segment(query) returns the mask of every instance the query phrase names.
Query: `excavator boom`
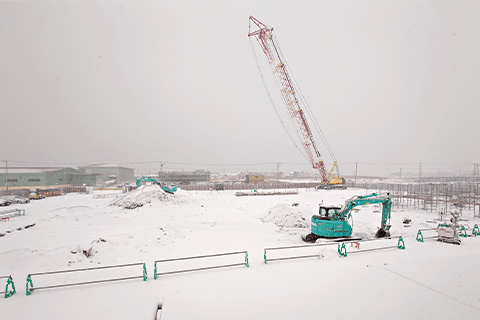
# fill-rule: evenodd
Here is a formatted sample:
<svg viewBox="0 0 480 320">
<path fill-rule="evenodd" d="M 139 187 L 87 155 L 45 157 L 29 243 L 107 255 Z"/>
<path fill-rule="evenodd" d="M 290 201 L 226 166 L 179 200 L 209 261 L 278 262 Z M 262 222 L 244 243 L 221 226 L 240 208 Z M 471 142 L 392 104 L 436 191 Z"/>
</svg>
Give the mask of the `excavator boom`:
<svg viewBox="0 0 480 320">
<path fill-rule="evenodd" d="M 167 185 L 154 178 L 150 177 L 143 177 L 143 176 L 140 178 L 135 177 L 136 185 L 138 189 L 142 184 L 142 182 L 151 182 L 156 185 L 160 186 L 161 189 L 168 193 L 172 194 L 177 191 L 177 187 L 173 185 Z"/>
</svg>

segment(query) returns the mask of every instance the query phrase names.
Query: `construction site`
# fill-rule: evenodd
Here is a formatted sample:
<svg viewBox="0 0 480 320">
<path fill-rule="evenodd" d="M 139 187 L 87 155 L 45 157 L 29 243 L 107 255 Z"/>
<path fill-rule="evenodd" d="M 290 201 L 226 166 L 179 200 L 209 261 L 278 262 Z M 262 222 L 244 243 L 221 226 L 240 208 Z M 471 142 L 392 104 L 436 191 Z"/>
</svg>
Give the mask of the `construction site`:
<svg viewBox="0 0 480 320">
<path fill-rule="evenodd" d="M 108 163 L 59 168 L 17 167 L 6 166 L 0 173 L 3 202 L 0 212 L 0 257 L 1 313 L 17 319 L 156 319 L 301 319 L 320 318 L 362 319 L 380 315 L 401 320 L 412 318 L 471 319 L 480 311 L 477 275 L 480 262 L 480 174 L 476 163 L 472 174 L 419 176 L 415 178 L 395 177 L 357 176 L 357 165 L 346 174 L 319 125 L 287 62 L 273 28 L 250 15 L 244 37 L 248 37 L 259 76 L 256 85 L 263 88 L 285 134 L 280 143 L 288 139 L 302 156 L 310 171 L 305 175 L 280 172 L 281 162 L 275 162 L 277 172 L 245 171 L 229 174 L 214 173 L 205 165 L 189 171 L 164 167 L 168 162 L 156 161 L 153 173 L 134 175 L 134 168 Z M 144 140 L 170 142 L 169 117 L 166 111 L 156 126 L 143 125 L 121 147 L 132 153 L 145 132 Z M 183 145 L 191 158 L 173 164 L 181 167 L 203 158 L 196 151 L 204 148 L 192 140 Z M 340 116 L 328 120 L 353 142 L 356 132 L 345 130 Z M 179 99 L 161 101 L 172 108 L 182 104 Z M 158 101 L 144 100 L 137 105 L 157 106 Z M 15 192 L 30 197 L 23 202 L 16 201 Z M 131 96 L 140 97 L 151 90 L 142 89 Z M 187 132 L 173 130 L 175 137 L 185 137 Z M 126 72 L 120 78 L 125 81 L 132 77 Z M 255 126 L 255 139 L 263 127 Z M 101 54 L 94 53 L 94 60 L 101 60 Z M 242 153 L 256 154 L 246 147 Z M 153 150 L 149 157 L 165 151 Z M 349 148 L 336 142 L 335 148 Z M 115 150 L 109 146 L 104 149 L 113 154 Z M 178 77 L 178 82 L 184 84 L 186 78 Z M 220 150 L 220 157 L 230 151 Z M 320 293 L 321 303 L 314 302 Z M 173 141 L 172 148 L 180 146 Z"/>
<path fill-rule="evenodd" d="M 472 177 L 462 177 L 461 179 L 443 178 L 425 178 L 418 182 L 404 183 L 394 183 L 372 182 L 355 183 L 348 184 L 352 187 L 370 190 L 380 192 L 391 192 L 394 206 L 398 208 L 411 208 L 445 215 L 449 209 L 457 209 L 461 211 L 464 209 L 473 210 L 476 216 L 480 216 L 480 177 L 470 176 Z"/>
</svg>

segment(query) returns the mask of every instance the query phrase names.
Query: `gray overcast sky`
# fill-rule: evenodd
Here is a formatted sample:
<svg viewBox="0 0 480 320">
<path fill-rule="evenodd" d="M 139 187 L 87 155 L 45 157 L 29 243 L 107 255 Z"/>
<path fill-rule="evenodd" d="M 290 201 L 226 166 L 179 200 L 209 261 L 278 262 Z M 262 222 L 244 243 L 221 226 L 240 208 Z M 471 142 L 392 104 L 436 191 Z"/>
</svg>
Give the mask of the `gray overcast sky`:
<svg viewBox="0 0 480 320">
<path fill-rule="evenodd" d="M 125 163 L 163 161 L 205 165 L 192 166 L 167 164 L 164 169 L 207 169 L 224 172 L 243 168 L 226 166 L 216 168 L 211 164 L 302 163 L 306 165 L 282 165 L 281 170 L 309 170 L 309 166 L 285 133 L 269 101 L 257 68 L 248 36 L 248 20 L 250 15 L 273 27 L 286 59 L 337 159 L 348 175 L 353 172 L 355 162 L 389 164 L 388 170 L 395 171 L 403 164 L 411 163 L 418 172 L 418 163 L 452 166 L 463 164 L 470 170 L 480 161 L 479 137 L 480 133 L 480 2 L 429 2 L 217 1 L 162 1 L 158 2 L 94 2 L 0 3 L 0 93 L 2 138 L 0 159 L 44 164 Z M 276 171 L 276 164 L 266 166 L 248 166 L 243 169 Z M 266 60 L 255 41 L 254 45 L 260 64 L 266 68 Z M 322 144 L 318 141 L 327 165 L 332 162 Z M 159 170 L 159 163 L 145 165 L 142 170 Z M 269 93 L 278 98 L 279 94 L 273 86 Z M 277 99 L 277 109 L 284 111 L 285 107 Z M 264 69 L 265 79 L 273 77 Z"/>
</svg>

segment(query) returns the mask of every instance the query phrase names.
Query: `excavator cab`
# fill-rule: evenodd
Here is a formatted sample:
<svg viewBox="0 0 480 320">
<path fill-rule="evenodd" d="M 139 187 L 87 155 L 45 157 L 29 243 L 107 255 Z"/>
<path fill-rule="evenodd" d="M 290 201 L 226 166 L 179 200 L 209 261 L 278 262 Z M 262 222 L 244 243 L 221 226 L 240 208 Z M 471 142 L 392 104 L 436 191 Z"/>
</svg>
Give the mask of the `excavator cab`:
<svg viewBox="0 0 480 320">
<path fill-rule="evenodd" d="M 349 237 L 352 233 L 352 229 L 346 218 L 340 216 L 341 207 L 335 206 L 325 206 L 321 205 L 319 209 L 319 215 L 313 215 L 311 219 L 311 233 L 302 237 L 303 240 L 307 242 L 315 242 L 319 237 L 328 238 L 336 238 Z"/>
<path fill-rule="evenodd" d="M 319 214 L 317 217 L 317 219 L 322 220 L 334 220 L 338 216 L 338 212 L 339 212 L 341 208 L 340 207 L 320 206 L 319 209 Z"/>
</svg>

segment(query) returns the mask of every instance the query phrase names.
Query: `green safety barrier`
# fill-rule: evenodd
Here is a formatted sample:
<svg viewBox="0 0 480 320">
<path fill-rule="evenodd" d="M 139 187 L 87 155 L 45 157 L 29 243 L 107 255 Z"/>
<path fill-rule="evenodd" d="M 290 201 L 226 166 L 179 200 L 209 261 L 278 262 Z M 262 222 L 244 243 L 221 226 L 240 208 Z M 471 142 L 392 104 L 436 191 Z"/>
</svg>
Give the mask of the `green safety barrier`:
<svg viewBox="0 0 480 320">
<path fill-rule="evenodd" d="M 459 235 L 461 237 L 468 237 L 467 232 L 464 226 L 462 226 L 460 230 Z"/>
<path fill-rule="evenodd" d="M 33 291 L 34 290 L 33 285 L 31 278 L 31 277 L 29 274 L 27 278 L 26 289 L 26 295 L 29 296 Z M 30 285 L 30 289 L 29 287 Z"/>
<path fill-rule="evenodd" d="M 416 240 L 419 242 L 424 242 L 423 235 L 421 231 L 422 230 L 418 230 L 417 237 L 416 235 Z"/>
<path fill-rule="evenodd" d="M 166 275 L 182 273 L 187 272 L 200 271 L 214 269 L 244 265 L 249 268 L 248 251 L 240 251 L 238 252 L 233 252 L 207 255 L 186 257 L 174 258 L 170 259 L 156 260 L 154 263 L 154 279 L 157 279 L 157 275 Z M 166 263 L 176 261 L 189 260 L 209 258 L 216 257 L 232 255 L 236 255 L 238 254 L 245 254 L 244 262 L 242 263 L 225 264 L 208 266 L 206 267 L 186 269 L 181 269 L 172 271 L 164 272 L 157 272 L 157 263 Z"/>
<path fill-rule="evenodd" d="M 351 254 L 371 251 L 382 250 L 386 249 L 397 248 L 403 250 L 405 249 L 405 245 L 403 237 L 400 236 L 396 246 L 390 246 L 375 248 L 368 249 L 355 251 L 352 251 Z M 347 250 L 344 243 L 341 244 L 343 245 L 338 244 L 338 254 L 344 257 L 347 257 Z M 374 240 L 380 240 L 381 238 L 377 239 Z M 370 240 L 365 240 L 368 241 Z"/>
<path fill-rule="evenodd" d="M 66 287 L 83 285 L 103 283 L 136 279 L 143 278 L 143 281 L 147 281 L 148 276 L 147 275 L 146 267 L 145 263 L 139 262 L 141 263 L 134 263 L 119 265 L 108 266 L 104 266 L 89 268 L 68 270 L 52 271 L 48 272 L 34 273 L 29 274 L 27 278 L 26 287 L 26 296 L 30 295 L 34 290 L 46 289 Z M 65 283 L 40 287 L 34 287 L 31 276 L 37 276 L 68 273 L 75 272 L 91 271 L 95 270 L 104 269 L 118 268 L 125 267 L 137 266 L 139 265 L 143 265 L 143 276 L 133 276 L 127 277 L 96 280 L 83 282 Z"/>
<path fill-rule="evenodd" d="M 403 238 L 404 237 L 400 237 L 398 241 L 397 248 L 402 249 L 400 250 L 404 250 L 405 248 L 405 244 Z"/>
<path fill-rule="evenodd" d="M 318 244 L 319 243 L 303 245 L 287 246 L 279 247 L 265 248 L 264 251 L 264 262 L 266 265 L 268 261 L 279 261 L 308 258 L 319 257 L 319 253 L 303 255 L 287 256 L 272 258 L 267 259 L 267 251 L 293 250 L 303 248 L 317 248 L 327 246 L 331 246 L 337 244 L 337 242 L 330 242 L 326 243 L 322 243 Z"/>
<path fill-rule="evenodd" d="M 5 299 L 15 294 L 16 292 L 16 291 L 13 280 L 11 276 L 10 275 L 7 279 L 6 287 L 5 292 Z M 9 287 L 11 287 L 11 290 L 9 290 Z"/>
<path fill-rule="evenodd" d="M 472 234 L 473 236 L 477 236 L 480 232 L 479 228 L 477 224 L 475 224 L 474 229 L 473 227 Z"/>
<path fill-rule="evenodd" d="M 347 252 L 346 247 L 344 243 L 341 244 L 343 245 L 338 244 L 338 251 L 339 255 L 344 256 L 342 257 L 347 257 Z"/>
</svg>

